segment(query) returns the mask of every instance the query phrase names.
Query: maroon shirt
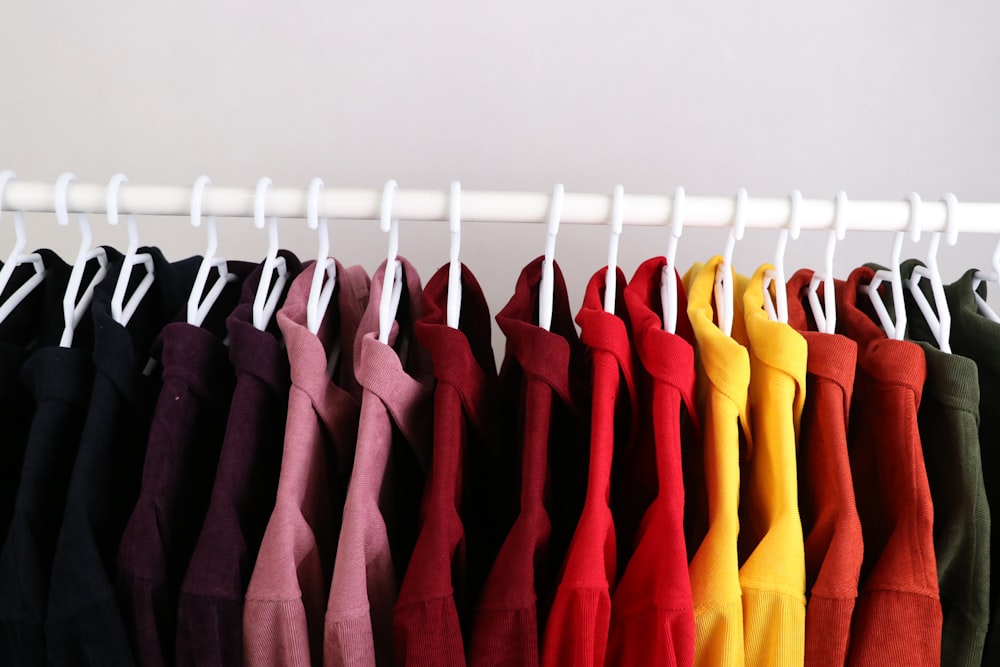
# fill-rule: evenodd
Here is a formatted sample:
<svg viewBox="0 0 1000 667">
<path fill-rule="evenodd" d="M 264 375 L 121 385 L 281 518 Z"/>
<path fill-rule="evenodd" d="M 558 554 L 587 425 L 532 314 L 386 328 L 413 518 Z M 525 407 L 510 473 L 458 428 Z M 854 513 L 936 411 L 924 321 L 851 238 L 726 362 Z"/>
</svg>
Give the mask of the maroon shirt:
<svg viewBox="0 0 1000 667">
<path fill-rule="evenodd" d="M 496 554 L 483 553 L 484 540 L 470 538 L 491 518 L 480 511 L 490 501 L 481 494 L 490 466 L 479 463 L 494 452 L 496 371 L 492 348 L 490 312 L 481 289 L 472 274 L 463 266 L 461 314 L 457 330 L 446 324 L 449 266 L 445 265 L 429 280 L 424 293 L 425 315 L 416 324 L 417 339 L 430 352 L 437 381 L 434 398 L 434 436 L 431 468 L 424 494 L 420 533 L 403 582 L 394 614 L 394 636 L 396 665 L 466 665 L 463 636 L 469 625 L 470 601 L 477 591 L 470 590 L 469 571 L 471 564 L 480 565 Z"/>
<path fill-rule="evenodd" d="M 572 319 L 564 278 L 557 264 L 553 268 L 553 313 L 550 331 L 537 327 L 538 297 L 542 258 L 535 259 L 520 273 L 513 297 L 495 318 L 507 337 L 507 350 L 500 374 L 503 436 L 520 452 L 520 510 L 492 568 L 476 607 L 469 662 L 473 665 L 522 665 L 528 667 L 540 664 L 539 641 L 555 591 L 560 567 L 581 512 L 586 489 L 589 429 L 586 356 Z"/>
<path fill-rule="evenodd" d="M 267 331 L 259 331 L 252 325 L 252 306 L 260 275 L 260 267 L 244 283 L 241 302 L 227 320 L 230 359 L 236 371 L 236 384 L 208 511 L 182 585 L 178 613 L 176 652 L 178 664 L 217 665 L 240 665 L 242 661 L 242 612 L 244 595 L 269 516 L 274 505 L 283 442 L 290 381 L 288 359 L 277 335 L 277 324 L 272 321 Z M 301 269 L 294 255 L 281 251 L 286 260 L 290 282 Z"/>
</svg>

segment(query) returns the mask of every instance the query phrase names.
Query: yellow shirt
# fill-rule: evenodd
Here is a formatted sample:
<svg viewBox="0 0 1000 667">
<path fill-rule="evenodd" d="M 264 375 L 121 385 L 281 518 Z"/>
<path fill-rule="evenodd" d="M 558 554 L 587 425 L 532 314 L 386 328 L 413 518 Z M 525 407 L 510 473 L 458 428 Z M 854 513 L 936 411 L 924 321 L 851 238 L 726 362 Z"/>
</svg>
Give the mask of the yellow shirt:
<svg viewBox="0 0 1000 667">
<path fill-rule="evenodd" d="M 714 322 L 713 291 L 716 269 L 723 259 L 717 256 L 704 265 L 694 265 L 684 277 L 688 298 L 688 314 L 695 334 L 698 390 L 698 406 L 704 429 L 704 457 L 705 483 L 708 499 L 708 529 L 689 566 L 695 618 L 695 665 L 707 667 L 742 667 L 744 663 L 744 628 L 737 547 L 739 529 L 738 508 L 740 472 L 741 425 L 744 435 L 748 436 L 747 404 L 750 364 L 745 346 L 746 336 L 741 299 L 747 278 L 735 275 L 733 337 L 726 336 Z"/>
<path fill-rule="evenodd" d="M 802 666 L 804 659 L 805 608 L 805 570 L 803 537 L 797 499 L 796 442 L 805 394 L 807 347 L 804 338 L 789 325 L 769 319 L 763 307 L 762 282 L 765 270 L 774 268 L 766 263 L 755 272 L 743 294 L 746 330 L 749 338 L 750 362 L 749 408 L 752 424 L 752 446 L 748 450 L 742 478 L 740 555 L 749 554 L 738 572 L 742 591 L 746 666 Z"/>
</svg>

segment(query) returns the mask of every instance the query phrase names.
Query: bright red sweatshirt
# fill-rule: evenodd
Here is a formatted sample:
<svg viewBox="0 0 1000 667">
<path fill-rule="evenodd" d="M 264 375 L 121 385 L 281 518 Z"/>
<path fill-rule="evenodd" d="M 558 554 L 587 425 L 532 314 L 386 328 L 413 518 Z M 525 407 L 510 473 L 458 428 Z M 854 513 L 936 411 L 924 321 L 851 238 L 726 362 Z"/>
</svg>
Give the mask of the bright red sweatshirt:
<svg viewBox="0 0 1000 667">
<path fill-rule="evenodd" d="M 637 408 L 632 359 L 622 292 L 625 276 L 618 270 L 618 314 L 606 313 L 603 308 L 603 291 L 606 266 L 592 277 L 587 287 L 582 308 L 577 317 L 582 339 L 590 350 L 593 366 L 593 387 L 591 449 L 587 494 L 582 514 L 573 537 L 543 639 L 543 666 L 581 666 L 604 667 L 611 610 L 611 593 L 615 583 L 616 563 L 616 540 L 609 500 L 611 488 L 612 459 L 617 443 L 627 450 L 637 419 Z"/>
<path fill-rule="evenodd" d="M 655 457 L 652 467 L 656 474 L 657 494 L 641 521 L 635 550 L 613 595 L 607 665 L 643 665 L 657 667 L 694 664 L 694 617 L 684 532 L 684 506 L 685 498 L 681 460 L 681 438 L 694 436 L 693 425 L 697 424 L 694 406 L 695 379 L 693 333 L 687 317 L 683 286 L 674 270 L 667 277 L 677 282 L 677 335 L 663 330 L 660 288 L 666 258 L 658 257 L 647 261 L 639 267 L 625 291 L 625 298 L 632 324 L 633 337 L 644 371 L 640 381 L 641 443 L 651 442 Z"/>
</svg>

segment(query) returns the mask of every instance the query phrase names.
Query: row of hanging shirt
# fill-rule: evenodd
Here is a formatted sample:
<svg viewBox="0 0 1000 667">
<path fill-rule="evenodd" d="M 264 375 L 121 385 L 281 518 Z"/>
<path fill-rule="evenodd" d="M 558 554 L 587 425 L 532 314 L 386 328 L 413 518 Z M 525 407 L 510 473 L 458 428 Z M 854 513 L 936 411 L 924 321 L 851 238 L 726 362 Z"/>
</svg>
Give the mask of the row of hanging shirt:
<svg viewBox="0 0 1000 667">
<path fill-rule="evenodd" d="M 957 658 L 978 663 L 989 610 L 989 514 L 979 460 L 975 363 L 886 338 L 855 299 L 875 275 L 859 268 L 830 300 L 807 271 L 789 281 L 788 318 L 802 333 L 768 316 L 767 266 L 748 282 L 736 276 L 713 309 L 717 278 L 730 276 L 728 255 L 691 270 L 683 288 L 663 257 L 645 262 L 625 288 L 624 275 L 603 268 L 588 284 L 577 338 L 561 274 L 540 257 L 523 270 L 513 298 L 496 318 L 507 336 L 507 355 L 498 375 L 489 342 L 489 312 L 477 283 L 459 268 L 463 298 L 453 310 L 455 264 L 441 269 L 423 290 L 406 260 L 384 264 L 370 282 L 361 268 L 300 263 L 287 252 L 271 255 L 259 267 L 232 261 L 221 272 L 217 299 L 199 325 L 175 317 L 207 265 L 199 258 L 172 264 L 145 248 L 154 279 L 123 322 L 116 315 L 123 269 L 137 262 L 103 248 L 108 276 L 97 276 L 91 308 L 83 308 L 70 346 L 55 346 L 64 336 L 63 298 L 74 270 L 46 250 L 37 254 L 47 274 L 0 326 L 9 444 L 2 553 L 0 552 L 0 649 L 11 664 L 935 664 Z M 995 331 L 976 310 L 971 272 L 947 296 L 967 323 L 956 337 L 980 365 L 984 401 Z M 801 303 L 839 304 L 847 336 L 805 330 L 815 327 Z M 276 296 L 257 302 L 270 267 L 284 266 Z M 5 295 L 32 281 L 37 264 L 14 270 Z"/>
</svg>

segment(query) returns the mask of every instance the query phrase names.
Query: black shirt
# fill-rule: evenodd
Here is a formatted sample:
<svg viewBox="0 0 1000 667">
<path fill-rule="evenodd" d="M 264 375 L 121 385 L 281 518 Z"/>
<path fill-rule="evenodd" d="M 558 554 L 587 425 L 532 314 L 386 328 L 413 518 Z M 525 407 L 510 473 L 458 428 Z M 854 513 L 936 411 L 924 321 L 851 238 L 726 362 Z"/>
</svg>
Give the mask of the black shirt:
<svg viewBox="0 0 1000 667">
<path fill-rule="evenodd" d="M 16 494 L 34 409 L 33 398 L 19 380 L 21 369 L 34 350 L 45 341 L 57 343 L 63 323 L 61 305 L 71 267 L 50 250 L 39 250 L 46 268 L 46 278 L 31 291 L 0 325 L 0 430 L 3 434 L 3 441 L 0 447 L 0 545 L 4 542 L 14 509 Z M 32 265 L 23 265 L 16 268 L 0 300 L 4 300 L 35 274 Z"/>
<path fill-rule="evenodd" d="M 126 328 L 113 320 L 111 301 L 123 260 L 117 254 L 105 279 L 96 287 L 90 309 L 94 325 L 93 365 L 95 370 L 88 410 L 68 490 L 66 507 L 53 561 L 46 628 L 48 664 L 132 665 L 134 660 L 116 600 L 113 584 L 118 542 L 138 495 L 145 448 L 160 381 L 157 373 L 144 373 L 153 341 L 165 324 L 182 312 L 201 259 L 195 257 L 170 265 L 157 248 L 142 248 L 154 258 L 155 279 Z M 132 286 L 144 276 L 140 267 L 132 275 Z"/>
<path fill-rule="evenodd" d="M 89 401 L 93 370 L 88 342 L 90 326 L 89 315 L 79 323 L 73 348 L 63 348 L 53 344 L 43 346 L 34 352 L 21 369 L 21 381 L 35 405 L 20 476 L 13 513 L 7 535 L 0 552 L 0 665 L 33 665 L 45 663 L 45 642 L 44 629 L 50 575 L 57 537 L 62 520 L 67 489 Z"/>
</svg>

